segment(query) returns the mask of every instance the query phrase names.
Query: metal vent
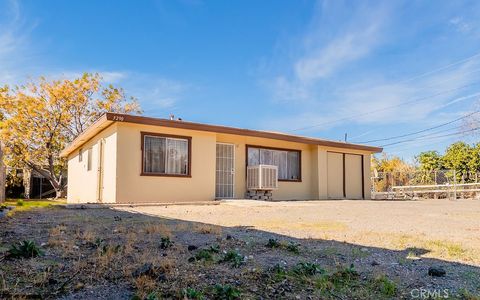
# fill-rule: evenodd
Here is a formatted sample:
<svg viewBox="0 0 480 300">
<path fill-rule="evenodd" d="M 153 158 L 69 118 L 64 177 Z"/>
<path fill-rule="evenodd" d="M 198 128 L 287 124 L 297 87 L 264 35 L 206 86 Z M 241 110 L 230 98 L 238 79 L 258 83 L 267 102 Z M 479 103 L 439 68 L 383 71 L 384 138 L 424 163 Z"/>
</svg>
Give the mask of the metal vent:
<svg viewBox="0 0 480 300">
<path fill-rule="evenodd" d="M 252 166 L 247 166 L 247 190 L 272 190 L 278 188 L 278 167 L 273 165 L 256 165 Z"/>
</svg>

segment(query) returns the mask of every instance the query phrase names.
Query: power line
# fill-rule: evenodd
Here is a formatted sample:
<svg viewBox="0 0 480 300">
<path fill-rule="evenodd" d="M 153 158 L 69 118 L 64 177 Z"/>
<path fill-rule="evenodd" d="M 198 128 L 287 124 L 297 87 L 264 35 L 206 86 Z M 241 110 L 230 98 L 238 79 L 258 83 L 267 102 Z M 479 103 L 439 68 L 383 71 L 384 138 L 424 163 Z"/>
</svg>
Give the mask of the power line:
<svg viewBox="0 0 480 300">
<path fill-rule="evenodd" d="M 478 53 L 466 58 L 447 65 L 424 73 L 410 78 L 405 80 L 400 81 L 399 83 L 402 83 L 412 81 L 416 79 L 424 77 L 428 75 L 436 73 L 440 71 L 442 71 L 456 65 L 469 61 L 475 58 L 480 56 L 480 52 Z"/>
<path fill-rule="evenodd" d="M 479 113 L 479 111 L 478 110 L 448 122 L 441 124 L 428 128 L 418 131 L 396 136 L 385 138 L 360 142 L 355 142 L 358 143 L 370 143 L 374 142 L 390 140 L 409 136 L 414 135 L 428 131 L 435 129 L 454 123 L 458 121 L 469 117 L 477 113 Z"/>
<path fill-rule="evenodd" d="M 475 131 L 480 129 L 480 127 L 475 127 L 475 128 L 468 130 L 455 133 L 448 134 L 444 135 L 429 137 L 424 138 L 422 137 L 423 136 L 412 139 L 395 142 L 379 146 L 382 147 L 387 147 L 393 145 L 409 142 L 421 140 L 423 138 L 423 140 L 427 140 L 445 137 L 458 135 L 466 133 Z"/>
<path fill-rule="evenodd" d="M 314 128 L 320 126 L 338 122 L 341 121 L 347 120 L 361 116 L 366 116 L 378 112 L 401 106 L 415 102 L 425 101 L 425 100 L 433 98 L 444 94 L 462 89 L 471 86 L 476 85 L 480 83 L 479 81 L 473 83 L 465 85 L 455 88 L 447 90 L 431 95 L 419 98 L 406 101 L 395 105 L 389 106 L 359 114 L 349 116 L 342 118 L 313 125 L 295 129 L 291 130 L 292 132 L 304 130 Z M 464 98 L 465 97 L 461 97 L 457 99 Z"/>
<path fill-rule="evenodd" d="M 427 76 L 444 70 L 456 65 L 461 64 L 474 59 L 480 56 L 480 52 L 477 53 L 464 59 L 454 62 L 442 67 L 423 73 L 404 80 L 399 81 L 395 84 L 408 82 L 413 80 Z M 354 117 L 356 116 L 351 116 L 353 117 L 349 117 L 331 121 L 326 122 L 317 124 L 315 125 L 305 127 L 292 130 L 293 132 L 312 128 L 332 123 L 336 123 L 336 122 L 349 119 Z M 469 73 L 473 73 L 477 71 L 476 69 L 475 71 Z"/>
</svg>

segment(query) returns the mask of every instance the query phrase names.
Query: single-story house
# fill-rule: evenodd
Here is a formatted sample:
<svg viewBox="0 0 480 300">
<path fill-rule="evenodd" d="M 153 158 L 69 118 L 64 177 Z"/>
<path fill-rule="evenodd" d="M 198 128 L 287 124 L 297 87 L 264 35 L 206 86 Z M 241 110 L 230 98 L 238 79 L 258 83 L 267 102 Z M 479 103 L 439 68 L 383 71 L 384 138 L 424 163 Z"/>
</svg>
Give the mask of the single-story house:
<svg viewBox="0 0 480 300">
<path fill-rule="evenodd" d="M 232 198 L 246 198 L 247 166 L 264 165 L 277 166 L 277 188 L 272 191 L 273 200 L 357 199 L 371 199 L 370 166 L 371 155 L 383 149 L 376 147 L 266 131 L 261 131 L 189 122 L 181 120 L 155 118 L 112 113 L 106 113 L 87 129 L 62 151 L 61 156 L 68 158 L 68 203 L 169 203 L 205 201 Z"/>
</svg>

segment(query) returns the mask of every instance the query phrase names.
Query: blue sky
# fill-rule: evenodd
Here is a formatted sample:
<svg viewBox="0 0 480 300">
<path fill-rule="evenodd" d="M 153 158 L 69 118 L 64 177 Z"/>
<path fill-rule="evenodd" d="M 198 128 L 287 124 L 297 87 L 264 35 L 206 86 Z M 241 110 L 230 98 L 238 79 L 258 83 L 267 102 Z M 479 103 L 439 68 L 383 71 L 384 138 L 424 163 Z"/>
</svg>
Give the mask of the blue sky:
<svg viewBox="0 0 480 300">
<path fill-rule="evenodd" d="M 474 1 L 251 1 L 203 1 L 197 0 L 167 1 L 1 1 L 0 6 L 0 84 L 20 84 L 44 74 L 50 78 L 73 77 L 84 72 L 100 72 L 107 82 L 123 87 L 127 93 L 139 99 L 146 115 L 166 118 L 171 112 L 186 120 L 258 129 L 272 130 L 339 140 L 347 133 L 350 142 L 362 142 L 414 132 L 452 120 L 477 109 L 480 93 L 480 1 Z M 444 138 L 424 139 L 385 147 L 385 152 L 408 158 L 421 151 L 432 149 L 442 151 L 447 144 L 460 139 L 475 143 L 477 136 L 449 136 Z M 439 131 L 441 135 L 458 132 L 461 121 L 422 134 Z M 379 145 L 397 141 L 389 140 L 372 143 Z"/>
</svg>

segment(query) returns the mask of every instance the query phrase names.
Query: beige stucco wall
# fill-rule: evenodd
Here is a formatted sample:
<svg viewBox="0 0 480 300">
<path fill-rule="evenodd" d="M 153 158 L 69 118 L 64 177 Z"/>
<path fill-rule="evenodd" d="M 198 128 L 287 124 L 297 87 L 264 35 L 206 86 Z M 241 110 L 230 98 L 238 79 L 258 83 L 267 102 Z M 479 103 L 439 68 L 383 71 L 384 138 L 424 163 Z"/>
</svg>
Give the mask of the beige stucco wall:
<svg viewBox="0 0 480 300">
<path fill-rule="evenodd" d="M 118 123 L 117 176 L 117 203 L 188 202 L 215 200 L 215 168 L 216 138 L 214 133 L 155 126 L 126 123 Z M 191 169 L 191 177 L 141 176 L 141 131 L 146 132 L 187 136 L 192 138 Z"/>
<path fill-rule="evenodd" d="M 116 198 L 116 172 L 117 158 L 116 154 L 117 146 L 117 124 L 112 124 L 82 146 L 83 158 L 79 163 L 79 148 L 68 156 L 68 178 L 67 199 L 68 203 L 94 203 L 98 202 L 98 178 L 99 156 L 99 140 L 105 139 L 104 158 L 104 174 L 103 203 L 114 203 Z M 88 149 L 92 149 L 92 167 L 90 171 L 87 170 L 88 154 Z"/>
<path fill-rule="evenodd" d="M 279 188 L 273 192 L 274 199 L 287 200 L 328 199 L 328 151 L 363 155 L 365 199 L 371 199 L 370 182 L 370 152 L 319 146 L 261 138 L 173 128 L 118 122 L 108 127 L 82 146 L 84 153 L 83 162 L 78 162 L 78 149 L 68 157 L 68 203 L 76 203 L 97 202 L 98 174 L 98 146 L 101 139 L 105 140 L 103 203 L 145 203 L 210 201 L 215 199 L 216 142 L 235 144 L 235 198 L 243 198 L 246 190 L 245 174 L 246 170 L 246 145 L 252 145 L 290 149 L 301 151 L 301 182 L 279 182 Z M 192 137 L 191 168 L 191 177 L 141 176 L 141 131 L 185 136 Z M 87 172 L 87 150 L 92 147 L 92 170 Z"/>
<path fill-rule="evenodd" d="M 278 189 L 273 191 L 273 198 L 279 200 L 299 200 L 312 199 L 312 149 L 311 145 L 269 139 L 243 136 L 224 134 L 217 134 L 217 142 L 226 143 L 230 143 L 235 145 L 235 198 L 243 198 L 246 190 L 246 145 L 251 145 L 298 150 L 302 150 L 301 159 L 302 169 L 301 182 L 292 182 L 280 181 Z"/>
</svg>

